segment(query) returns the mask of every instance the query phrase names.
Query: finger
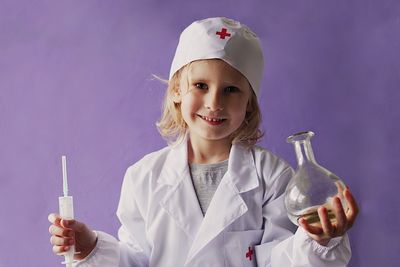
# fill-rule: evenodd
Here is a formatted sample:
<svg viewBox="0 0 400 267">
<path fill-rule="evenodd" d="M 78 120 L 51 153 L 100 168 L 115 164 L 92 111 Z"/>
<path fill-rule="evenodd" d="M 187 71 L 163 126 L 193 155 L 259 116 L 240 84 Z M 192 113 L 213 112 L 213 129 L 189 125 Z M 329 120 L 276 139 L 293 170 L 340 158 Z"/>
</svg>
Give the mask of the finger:
<svg viewBox="0 0 400 267">
<path fill-rule="evenodd" d="M 74 232 L 70 229 L 66 229 L 59 226 L 57 226 L 53 224 L 54 225 L 50 225 L 49 229 L 49 233 L 52 235 L 54 235 L 62 237 L 72 237 L 74 236 Z"/>
<path fill-rule="evenodd" d="M 346 214 L 347 215 L 348 225 L 349 228 L 353 225 L 357 216 L 359 212 L 359 208 L 355 199 L 348 188 L 347 188 L 344 193 L 348 206 L 348 210 Z"/>
<path fill-rule="evenodd" d="M 347 218 L 345 213 L 343 207 L 342 203 L 339 197 L 334 197 L 332 201 L 333 205 L 333 210 L 336 217 L 336 221 L 337 225 L 336 232 L 335 231 L 336 236 L 340 236 L 344 234 L 347 229 Z"/>
<path fill-rule="evenodd" d="M 330 220 L 329 219 L 327 208 L 323 206 L 322 206 L 318 208 L 318 214 L 321 222 L 321 226 L 325 235 L 330 237 L 333 236 L 334 232 L 334 229 Z"/>
<path fill-rule="evenodd" d="M 336 186 L 338 190 L 338 194 L 341 195 L 345 189 L 345 185 L 339 180 L 335 182 Z"/>
<path fill-rule="evenodd" d="M 70 220 L 62 219 L 61 222 L 62 227 L 69 229 L 71 229 L 77 232 L 81 232 L 85 230 L 86 229 L 86 225 L 76 220 L 72 219 Z"/>
<path fill-rule="evenodd" d="M 57 246 L 66 246 L 73 245 L 74 243 L 74 239 L 72 238 L 64 238 L 57 236 L 53 236 L 55 235 L 51 236 L 50 241 L 51 244 Z"/>
<path fill-rule="evenodd" d="M 315 226 L 309 224 L 305 218 L 300 218 L 298 221 L 301 227 L 311 234 L 318 235 L 322 234 L 323 232 L 322 228 Z"/>
<path fill-rule="evenodd" d="M 48 219 L 50 223 L 60 226 L 61 217 L 58 214 L 52 213 L 50 215 L 49 213 Z"/>
<path fill-rule="evenodd" d="M 65 219 L 61 219 L 60 224 L 62 227 L 67 228 L 71 228 L 71 227 L 75 222 L 75 220 L 71 219 L 72 220 Z"/>
<path fill-rule="evenodd" d="M 71 248 L 68 246 L 58 246 L 54 245 L 52 249 L 55 254 L 62 255 Z"/>
</svg>

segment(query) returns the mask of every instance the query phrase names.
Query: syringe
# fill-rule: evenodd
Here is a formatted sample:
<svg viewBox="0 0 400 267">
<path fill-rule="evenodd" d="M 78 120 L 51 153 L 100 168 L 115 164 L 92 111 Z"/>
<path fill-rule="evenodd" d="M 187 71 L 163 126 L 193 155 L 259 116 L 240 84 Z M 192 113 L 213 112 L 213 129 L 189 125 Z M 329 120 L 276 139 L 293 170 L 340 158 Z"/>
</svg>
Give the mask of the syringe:
<svg viewBox="0 0 400 267">
<path fill-rule="evenodd" d="M 62 164 L 63 186 L 63 195 L 65 196 L 59 197 L 59 209 L 60 215 L 62 219 L 68 219 L 66 220 L 74 219 L 73 202 L 73 198 L 72 196 L 68 196 L 68 182 L 67 173 L 66 160 L 66 156 L 62 156 Z M 67 267 L 72 267 L 74 262 L 75 246 L 70 246 L 70 249 L 64 254 L 65 260 L 65 261 L 61 263 L 66 264 Z"/>
</svg>

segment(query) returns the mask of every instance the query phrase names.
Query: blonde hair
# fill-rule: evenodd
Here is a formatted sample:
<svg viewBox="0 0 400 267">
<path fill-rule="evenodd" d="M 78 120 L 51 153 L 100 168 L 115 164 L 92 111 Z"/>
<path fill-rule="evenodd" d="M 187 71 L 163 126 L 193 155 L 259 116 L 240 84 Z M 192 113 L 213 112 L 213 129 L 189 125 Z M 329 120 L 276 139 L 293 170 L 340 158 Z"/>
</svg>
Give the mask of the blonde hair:
<svg viewBox="0 0 400 267">
<path fill-rule="evenodd" d="M 156 79 L 160 80 L 168 84 L 167 90 L 164 99 L 162 109 L 162 115 L 160 119 L 156 124 L 158 130 L 162 136 L 168 143 L 170 145 L 174 146 L 179 144 L 184 140 L 187 133 L 187 129 L 188 127 L 182 116 L 181 111 L 180 102 L 175 102 L 174 100 L 179 91 L 181 77 L 183 70 L 189 65 L 186 65 L 177 71 L 169 81 L 161 79 L 155 75 Z M 252 92 L 248 104 L 248 111 L 242 124 L 231 136 L 233 137 L 232 144 L 241 143 L 247 147 L 250 147 L 254 145 L 262 138 L 263 134 L 259 127 L 262 119 L 257 97 L 251 88 Z"/>
</svg>

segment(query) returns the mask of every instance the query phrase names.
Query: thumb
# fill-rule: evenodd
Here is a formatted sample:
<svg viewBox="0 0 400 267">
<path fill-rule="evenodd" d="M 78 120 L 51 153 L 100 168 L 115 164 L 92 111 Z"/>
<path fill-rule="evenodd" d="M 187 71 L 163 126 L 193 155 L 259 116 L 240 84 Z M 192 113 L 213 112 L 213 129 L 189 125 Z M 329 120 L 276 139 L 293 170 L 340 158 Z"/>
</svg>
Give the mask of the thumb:
<svg viewBox="0 0 400 267">
<path fill-rule="evenodd" d="M 68 219 L 61 219 L 61 225 L 62 227 L 71 229 L 79 232 L 83 230 L 85 226 L 84 224 L 76 220 L 72 219 L 66 220 Z"/>
</svg>

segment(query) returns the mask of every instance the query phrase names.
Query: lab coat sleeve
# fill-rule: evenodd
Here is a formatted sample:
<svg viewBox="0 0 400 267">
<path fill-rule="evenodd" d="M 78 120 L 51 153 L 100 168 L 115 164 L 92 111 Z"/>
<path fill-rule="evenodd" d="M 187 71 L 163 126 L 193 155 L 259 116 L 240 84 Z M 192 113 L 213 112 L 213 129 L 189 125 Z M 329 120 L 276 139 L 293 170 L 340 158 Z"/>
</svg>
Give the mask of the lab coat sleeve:
<svg viewBox="0 0 400 267">
<path fill-rule="evenodd" d="M 148 254 L 144 250 L 150 251 L 146 241 L 144 220 L 140 213 L 133 196 L 135 195 L 133 191 L 134 187 L 133 180 L 135 175 L 134 168 L 130 167 L 125 175 L 121 191 L 121 195 L 117 213 L 121 223 L 118 233 L 119 240 L 112 236 L 103 232 L 97 231 L 98 239 L 95 249 L 83 260 L 76 265 L 78 267 L 101 267 L 105 266 L 110 267 L 148 267 Z"/>
<path fill-rule="evenodd" d="M 84 259 L 76 263 L 75 267 L 98 267 L 102 266 L 113 267 L 137 267 L 148 266 L 147 260 L 143 253 L 134 250 L 129 246 L 124 243 L 119 241 L 114 237 L 106 233 L 100 231 L 96 231 L 97 236 L 98 238 L 96 246 L 92 252 Z"/>
<path fill-rule="evenodd" d="M 265 203 L 263 207 L 264 227 L 264 233 L 261 244 L 255 247 L 257 266 L 262 267 L 313 267 L 342 267 L 346 266 L 350 259 L 351 253 L 348 237 L 346 236 L 332 239 L 327 246 L 322 246 L 308 236 L 305 230 L 300 227 L 296 230 L 296 226 L 292 224 L 288 218 L 284 204 L 284 192 L 287 184 L 293 174 L 293 169 L 289 167 L 282 171 L 280 175 L 272 181 L 271 186 L 267 186 Z"/>
</svg>

